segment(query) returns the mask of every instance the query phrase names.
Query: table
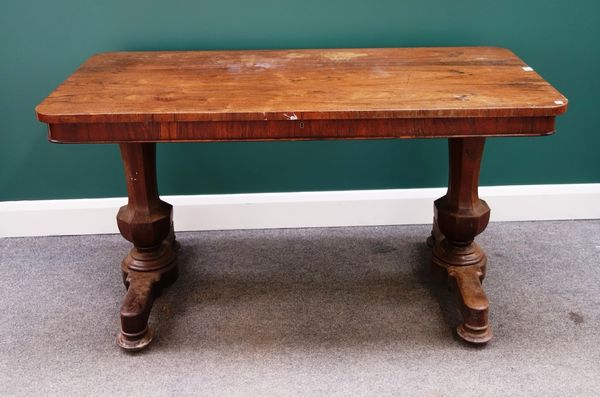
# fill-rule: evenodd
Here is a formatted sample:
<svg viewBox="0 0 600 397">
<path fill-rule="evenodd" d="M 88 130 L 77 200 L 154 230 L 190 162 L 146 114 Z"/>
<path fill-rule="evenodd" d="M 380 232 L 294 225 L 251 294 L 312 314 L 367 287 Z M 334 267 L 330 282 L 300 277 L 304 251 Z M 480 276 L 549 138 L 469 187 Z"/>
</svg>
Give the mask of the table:
<svg viewBox="0 0 600 397">
<path fill-rule="evenodd" d="M 447 194 L 434 202 L 433 230 L 428 242 L 432 247 L 431 274 L 454 287 L 464 322 L 457 327 L 457 334 L 466 341 L 477 344 L 486 343 L 493 335 L 488 321 L 489 303 L 482 286 L 487 264 L 486 255 L 473 239 L 487 227 L 491 209 L 478 195 L 479 170 L 486 138 L 506 136 L 541 136 L 553 133 L 556 116 L 566 111 L 568 100 L 508 49 L 490 47 L 347 49 L 159 52 L 111 52 L 94 55 L 42 102 L 36 109 L 38 120 L 48 124 L 49 141 L 64 143 L 119 143 L 126 177 L 128 203 L 117 212 L 119 232 L 134 245 L 121 264 L 126 293 L 120 312 L 121 326 L 116 342 L 127 351 L 145 348 L 152 339 L 148 318 L 155 298 L 177 278 L 176 245 L 172 217 L 172 206 L 160 199 L 157 187 L 155 145 L 160 142 L 251 141 L 275 140 L 411 138 L 447 138 L 449 145 L 449 178 Z"/>
</svg>

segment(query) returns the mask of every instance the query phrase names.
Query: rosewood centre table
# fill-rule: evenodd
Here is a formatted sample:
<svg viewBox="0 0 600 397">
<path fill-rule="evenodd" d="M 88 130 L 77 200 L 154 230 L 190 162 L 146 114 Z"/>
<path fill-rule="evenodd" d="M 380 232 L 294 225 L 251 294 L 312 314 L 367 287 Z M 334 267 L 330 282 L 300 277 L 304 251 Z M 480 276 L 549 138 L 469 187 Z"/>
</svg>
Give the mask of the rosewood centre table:
<svg viewBox="0 0 600 397">
<path fill-rule="evenodd" d="M 433 232 L 428 242 L 432 248 L 431 264 L 433 275 L 447 281 L 455 290 L 464 321 L 457 328 L 458 335 L 471 343 L 485 343 L 493 336 L 488 320 L 489 303 L 482 287 L 486 269 L 486 255 L 473 239 L 487 227 L 490 214 L 489 206 L 478 197 L 478 180 L 485 139 L 489 137 L 549 135 L 554 131 L 555 117 L 566 111 L 568 100 L 509 50 L 489 47 L 352 49 L 161 52 L 113 52 L 94 55 L 42 102 L 36 109 L 38 119 L 49 126 L 49 141 L 64 143 L 119 143 L 126 177 L 129 203 L 118 210 L 117 221 L 120 233 L 134 245 L 121 266 L 127 291 L 120 311 L 121 329 L 116 342 L 126 350 L 139 350 L 153 339 L 147 324 L 154 298 L 177 278 L 176 248 L 171 205 L 161 200 L 157 189 L 155 145 L 161 142 L 252 141 L 275 140 L 409 138 L 447 138 L 449 145 L 449 178 L 447 194 L 434 202 Z"/>
</svg>

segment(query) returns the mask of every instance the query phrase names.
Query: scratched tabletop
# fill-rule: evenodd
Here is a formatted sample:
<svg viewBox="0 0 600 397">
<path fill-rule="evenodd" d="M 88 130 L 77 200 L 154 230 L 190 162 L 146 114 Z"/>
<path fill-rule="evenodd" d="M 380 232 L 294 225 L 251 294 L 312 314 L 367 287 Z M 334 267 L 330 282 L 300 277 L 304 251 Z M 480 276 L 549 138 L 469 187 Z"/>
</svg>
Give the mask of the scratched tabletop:
<svg viewBox="0 0 600 397">
<path fill-rule="evenodd" d="M 287 50 L 152 52 L 108 52 L 92 56 L 36 108 L 39 120 L 48 123 L 87 123 L 197 121 L 376 119 L 406 118 L 555 116 L 566 111 L 567 100 L 531 68 L 509 50 L 491 47 L 449 47 L 441 48 Z"/>
</svg>

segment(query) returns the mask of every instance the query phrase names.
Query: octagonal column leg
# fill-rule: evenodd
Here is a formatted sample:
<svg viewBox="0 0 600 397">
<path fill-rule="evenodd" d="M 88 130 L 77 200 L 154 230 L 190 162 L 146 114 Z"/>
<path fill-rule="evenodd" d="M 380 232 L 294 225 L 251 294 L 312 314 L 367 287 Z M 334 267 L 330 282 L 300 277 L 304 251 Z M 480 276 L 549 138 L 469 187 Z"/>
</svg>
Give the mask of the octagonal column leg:
<svg viewBox="0 0 600 397">
<path fill-rule="evenodd" d="M 482 287 L 482 282 L 485 275 L 487 258 L 482 249 L 474 242 L 474 238 L 484 230 L 489 222 L 490 210 L 486 202 L 478 198 L 478 189 L 480 165 L 484 147 L 485 138 L 451 138 L 449 142 L 449 184 L 447 194 L 434 202 L 434 237 L 430 240 L 433 244 L 432 270 L 434 275 L 446 277 L 456 291 L 459 305 L 463 316 L 463 323 L 457 327 L 458 336 L 471 343 L 486 343 L 491 339 L 492 335 L 488 320 L 489 303 Z"/>
<path fill-rule="evenodd" d="M 162 288 L 171 284 L 177 277 L 177 268 L 174 249 L 175 243 L 172 219 L 172 206 L 159 199 L 156 176 L 156 147 L 154 143 L 130 143 L 119 145 L 124 166 L 128 195 L 128 204 L 120 208 L 117 217 L 118 227 L 124 238 L 133 243 L 134 246 L 122 262 L 123 279 L 127 290 L 120 312 L 121 322 L 121 329 L 117 339 L 118 345 L 127 350 L 140 350 L 152 341 L 152 333 L 148 326 L 148 319 L 154 300 L 160 293 Z"/>
</svg>

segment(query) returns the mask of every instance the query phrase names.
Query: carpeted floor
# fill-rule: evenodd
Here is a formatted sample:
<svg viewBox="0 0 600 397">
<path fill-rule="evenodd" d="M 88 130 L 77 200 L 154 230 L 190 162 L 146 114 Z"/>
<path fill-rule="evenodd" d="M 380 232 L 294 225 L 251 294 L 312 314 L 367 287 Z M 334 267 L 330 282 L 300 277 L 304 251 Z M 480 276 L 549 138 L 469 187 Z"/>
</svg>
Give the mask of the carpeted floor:
<svg viewBox="0 0 600 397">
<path fill-rule="evenodd" d="M 494 339 L 486 348 L 473 348 L 454 338 L 452 328 L 458 318 L 447 290 L 430 284 L 427 277 L 428 250 L 424 243 L 430 227 L 414 226 L 178 233 L 180 244 L 180 279 L 156 302 L 151 321 L 159 335 L 148 350 L 133 355 L 122 352 L 114 343 L 118 325 L 118 311 L 124 291 L 118 265 L 130 246 L 118 235 L 0 239 L 0 395 L 180 396 L 185 395 L 235 396 L 343 395 L 392 396 L 599 396 L 600 392 L 600 221 L 492 223 L 478 240 L 489 255 L 489 267 L 485 285 L 491 304 Z"/>
</svg>

